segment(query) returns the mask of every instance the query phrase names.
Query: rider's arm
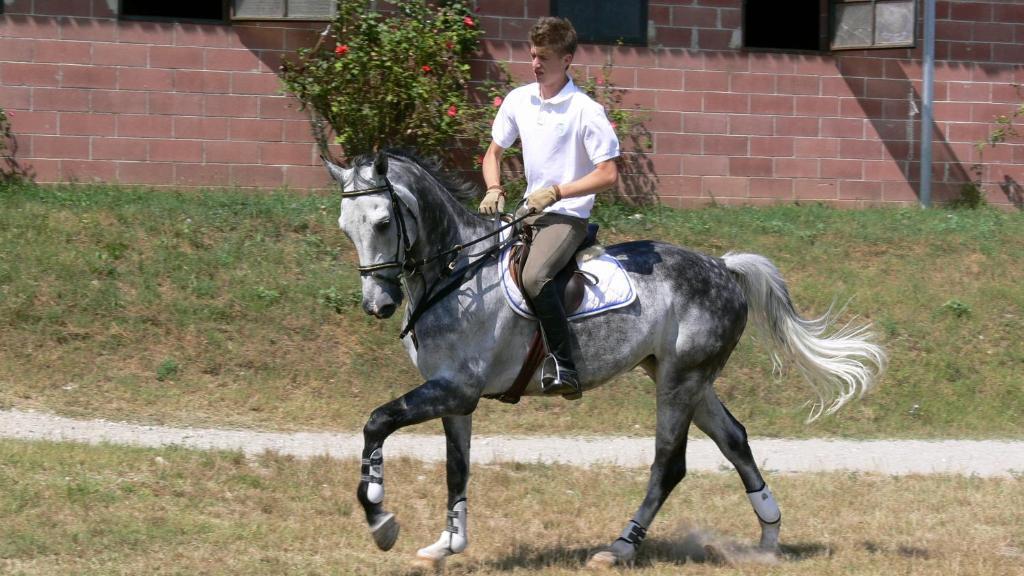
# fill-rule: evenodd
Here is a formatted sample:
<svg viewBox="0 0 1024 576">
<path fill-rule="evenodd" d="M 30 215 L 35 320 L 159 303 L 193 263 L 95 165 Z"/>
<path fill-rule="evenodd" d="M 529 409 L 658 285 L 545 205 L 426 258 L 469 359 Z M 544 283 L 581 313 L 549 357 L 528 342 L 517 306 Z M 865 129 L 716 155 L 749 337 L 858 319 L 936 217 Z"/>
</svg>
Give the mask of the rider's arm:
<svg viewBox="0 0 1024 576">
<path fill-rule="evenodd" d="M 484 155 L 482 165 L 482 172 L 486 188 L 489 189 L 495 186 L 500 186 L 501 180 L 500 164 L 504 149 L 496 143 L 492 141 Z"/>
<path fill-rule="evenodd" d="M 578 180 L 569 183 L 559 184 L 560 198 L 568 198 L 582 196 L 602 191 L 616 185 L 618 178 L 618 170 L 615 158 L 597 163 L 594 170 Z M 486 178 L 486 155 L 485 157 L 485 180 Z"/>
</svg>

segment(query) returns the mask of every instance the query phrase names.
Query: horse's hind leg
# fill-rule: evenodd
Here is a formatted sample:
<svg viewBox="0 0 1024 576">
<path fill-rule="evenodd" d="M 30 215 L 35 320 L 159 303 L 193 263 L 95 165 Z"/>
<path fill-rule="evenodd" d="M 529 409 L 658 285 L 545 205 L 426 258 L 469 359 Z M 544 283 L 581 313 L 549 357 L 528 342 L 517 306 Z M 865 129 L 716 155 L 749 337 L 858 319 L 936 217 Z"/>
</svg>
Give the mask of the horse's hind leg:
<svg viewBox="0 0 1024 576">
<path fill-rule="evenodd" d="M 761 526 L 760 548 L 776 552 L 778 545 L 779 530 L 781 523 L 781 513 L 756 464 L 748 444 L 746 430 L 725 407 L 715 393 L 713 389 L 709 389 L 694 413 L 694 423 L 715 442 L 726 458 L 733 464 L 740 476 Z"/>
<path fill-rule="evenodd" d="M 679 377 L 662 363 L 657 366 L 658 378 L 657 417 L 654 461 L 652 465 L 647 494 L 641 505 L 618 539 L 606 550 L 595 554 L 588 562 L 589 568 L 602 568 L 632 563 L 652 521 L 675 486 L 682 480 L 686 473 L 685 451 L 687 442 L 687 434 L 695 408 L 694 402 L 710 380 L 705 370 L 689 370 Z"/>
</svg>

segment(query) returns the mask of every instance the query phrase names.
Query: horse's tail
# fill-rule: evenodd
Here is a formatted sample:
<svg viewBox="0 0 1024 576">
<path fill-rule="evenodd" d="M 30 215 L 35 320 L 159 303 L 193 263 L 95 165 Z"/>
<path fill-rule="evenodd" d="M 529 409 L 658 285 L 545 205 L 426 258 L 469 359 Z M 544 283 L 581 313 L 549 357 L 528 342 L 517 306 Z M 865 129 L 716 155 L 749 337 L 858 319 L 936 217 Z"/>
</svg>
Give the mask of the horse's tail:
<svg viewBox="0 0 1024 576">
<path fill-rule="evenodd" d="M 874 342 L 876 336 L 871 330 L 871 324 L 857 325 L 847 324 L 829 333 L 841 309 L 837 311 L 832 307 L 821 317 L 810 320 L 803 319 L 794 308 L 784 279 L 771 261 L 761 255 L 729 253 L 722 257 L 726 266 L 734 274 L 747 298 L 750 314 L 758 331 L 767 343 L 776 369 L 781 368 L 783 358 L 793 363 L 818 394 L 819 398 L 808 417 L 808 422 L 815 420 L 823 413 L 827 415 L 835 412 L 855 396 L 859 396 L 874 385 L 885 369 L 887 356 L 883 348 Z"/>
</svg>

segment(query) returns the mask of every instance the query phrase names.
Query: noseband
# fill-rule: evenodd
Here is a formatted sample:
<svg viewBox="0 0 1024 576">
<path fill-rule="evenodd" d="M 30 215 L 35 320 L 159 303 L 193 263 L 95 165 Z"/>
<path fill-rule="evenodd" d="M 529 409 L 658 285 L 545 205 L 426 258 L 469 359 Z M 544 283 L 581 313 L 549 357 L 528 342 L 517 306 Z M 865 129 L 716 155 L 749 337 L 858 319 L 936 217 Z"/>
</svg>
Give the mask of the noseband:
<svg viewBox="0 0 1024 576">
<path fill-rule="evenodd" d="M 396 245 L 396 252 L 393 260 L 387 262 L 363 266 L 359 266 L 358 270 L 362 276 L 370 276 L 389 283 L 399 284 L 399 277 L 384 276 L 376 272 L 392 268 L 398 268 L 404 272 L 411 271 L 417 267 L 417 263 L 408 257 L 411 247 L 411 242 L 409 238 L 407 226 L 399 205 L 400 200 L 389 180 L 385 176 L 384 185 L 341 193 L 342 198 L 352 198 L 362 196 L 380 194 L 388 194 L 391 204 L 394 217 L 397 222 L 396 231 L 398 241 Z"/>
</svg>

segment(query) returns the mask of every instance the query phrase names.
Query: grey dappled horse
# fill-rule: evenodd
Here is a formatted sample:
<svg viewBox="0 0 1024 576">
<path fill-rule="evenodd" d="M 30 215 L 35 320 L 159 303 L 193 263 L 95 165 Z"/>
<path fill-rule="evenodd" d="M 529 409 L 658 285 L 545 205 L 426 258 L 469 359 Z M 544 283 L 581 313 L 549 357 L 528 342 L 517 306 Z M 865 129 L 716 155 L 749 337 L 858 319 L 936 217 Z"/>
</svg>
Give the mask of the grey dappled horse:
<svg viewBox="0 0 1024 576">
<path fill-rule="evenodd" d="M 646 497 L 617 540 L 589 560 L 592 567 L 632 563 L 648 527 L 673 488 L 684 477 L 687 434 L 691 422 L 712 438 L 740 475 L 761 526 L 760 546 L 771 551 L 777 548 L 781 514 L 751 454 L 744 427 L 723 406 L 712 385 L 739 340 L 750 313 L 772 352 L 795 364 L 820 396 L 811 417 L 833 412 L 872 385 L 884 369 L 885 355 L 865 326 L 847 326 L 828 334 L 834 315 L 804 321 L 796 312 L 778 270 L 764 256 L 730 253 L 719 259 L 660 242 L 636 241 L 606 247 L 606 252 L 620 261 L 634 282 L 639 298 L 628 307 L 572 322 L 575 356 L 582 384 L 588 390 L 640 365 L 655 381 L 657 398 L 656 447 Z M 418 551 L 418 561 L 440 567 L 447 556 L 464 551 L 467 544 L 467 495 L 472 414 L 481 398 L 508 390 L 521 367 L 536 324 L 512 312 L 500 287 L 498 258 L 458 254 L 454 279 L 443 275 L 448 261 L 430 257 L 495 231 L 500 223 L 480 217 L 459 203 L 476 192 L 467 184 L 452 184 L 436 167 L 402 153 L 391 152 L 356 160 L 350 170 L 325 162 L 332 176 L 342 187 L 340 227 L 356 246 L 361 273 L 362 305 L 367 314 L 389 318 L 407 296 L 406 322 L 419 306 L 453 281 L 457 287 L 424 311 L 402 341 L 425 382 L 373 411 L 365 426 L 362 475 L 357 494 L 378 547 L 389 550 L 398 538 L 398 521 L 383 506 L 383 443 L 397 429 L 441 417 L 447 441 L 448 525 L 437 542 Z M 466 251 L 479 253 L 499 242 L 494 236 Z M 535 375 L 526 394 L 539 394 L 539 375 Z M 474 263 L 478 266 L 466 275 L 461 272 Z"/>
</svg>

